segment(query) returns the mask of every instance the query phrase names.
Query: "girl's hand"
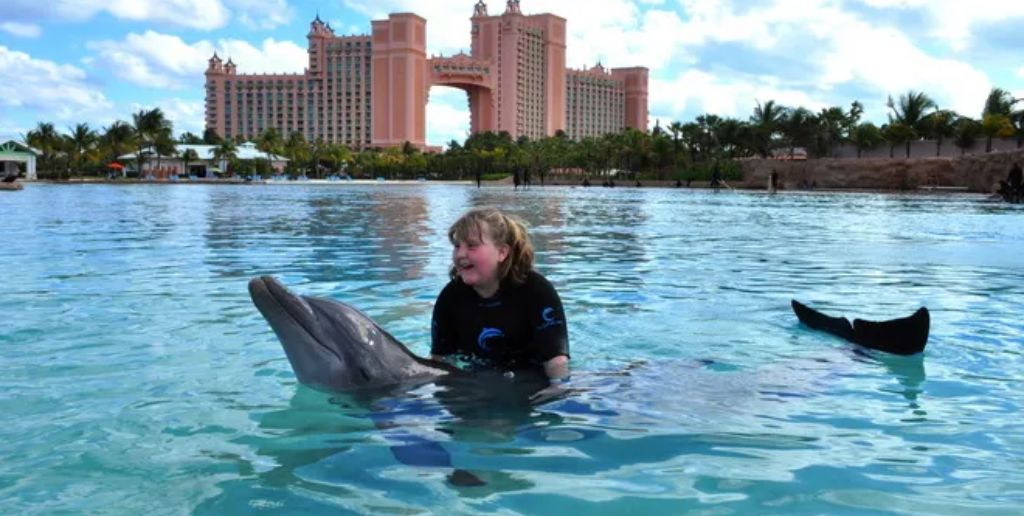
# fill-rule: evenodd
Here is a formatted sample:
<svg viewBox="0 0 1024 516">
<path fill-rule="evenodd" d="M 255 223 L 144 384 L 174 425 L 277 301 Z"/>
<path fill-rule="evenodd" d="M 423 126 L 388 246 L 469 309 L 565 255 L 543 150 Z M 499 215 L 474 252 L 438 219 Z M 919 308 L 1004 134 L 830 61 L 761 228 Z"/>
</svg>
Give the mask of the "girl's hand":
<svg viewBox="0 0 1024 516">
<path fill-rule="evenodd" d="M 576 390 L 567 388 L 562 384 L 558 383 L 554 383 L 538 391 L 529 397 L 530 404 L 538 405 L 561 399 L 571 394 Z"/>
</svg>

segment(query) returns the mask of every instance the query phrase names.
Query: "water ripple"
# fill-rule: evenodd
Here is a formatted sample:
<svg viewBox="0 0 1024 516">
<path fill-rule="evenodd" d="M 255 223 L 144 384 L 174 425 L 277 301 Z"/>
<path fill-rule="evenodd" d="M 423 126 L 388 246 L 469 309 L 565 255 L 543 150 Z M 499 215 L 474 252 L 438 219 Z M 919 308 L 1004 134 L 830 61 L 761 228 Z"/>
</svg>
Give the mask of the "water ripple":
<svg viewBox="0 0 1024 516">
<path fill-rule="evenodd" d="M 1024 210 L 972 196 L 805 193 L 777 194 L 637 189 L 534 188 L 526 191 L 448 186 L 31 186 L 2 200 L 7 223 L 0 237 L 0 260 L 9 265 L 0 301 L 7 308 L 0 337 L 0 505 L 10 513 L 188 511 L 219 514 L 252 511 L 354 513 L 397 512 L 632 512 L 1007 513 L 1024 501 L 1021 377 L 1024 373 Z M 431 385 L 372 404 L 352 396 L 327 396 L 298 386 L 277 340 L 248 300 L 245 284 L 254 275 L 272 274 L 306 294 L 336 298 L 359 306 L 417 353 L 427 353 L 431 304 L 446 280 L 450 249 L 445 230 L 463 209 L 481 205 L 497 205 L 526 219 L 536 242 L 538 265 L 562 293 L 571 330 L 576 396 L 534 410 L 455 399 Z M 788 309 L 794 297 L 831 312 L 879 320 L 930 307 L 933 329 L 925 357 L 894 357 L 862 352 L 798 325 Z M 441 445 L 454 463 L 488 482 L 483 488 L 455 488 L 446 483 L 447 469 L 409 467 L 396 461 L 391 448 L 411 438 Z"/>
</svg>

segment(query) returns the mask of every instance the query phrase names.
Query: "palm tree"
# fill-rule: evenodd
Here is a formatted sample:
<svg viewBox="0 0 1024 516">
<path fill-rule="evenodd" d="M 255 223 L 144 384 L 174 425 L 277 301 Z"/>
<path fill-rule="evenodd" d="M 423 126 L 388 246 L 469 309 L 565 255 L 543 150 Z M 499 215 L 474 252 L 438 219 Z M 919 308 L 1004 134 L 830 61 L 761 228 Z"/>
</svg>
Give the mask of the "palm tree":
<svg viewBox="0 0 1024 516">
<path fill-rule="evenodd" d="M 684 124 L 681 133 L 681 140 L 683 144 L 689 151 L 691 164 L 695 164 L 698 160 L 698 155 L 700 151 L 701 127 L 695 122 L 689 122 Z"/>
<path fill-rule="evenodd" d="M 80 123 L 71 129 L 70 140 L 70 147 L 73 157 L 75 168 L 79 172 L 80 181 L 84 177 L 82 169 L 85 156 L 94 149 L 97 139 L 97 134 L 84 123 Z"/>
<path fill-rule="evenodd" d="M 955 112 L 948 110 L 937 110 L 928 115 L 924 122 L 927 136 L 936 140 L 936 156 L 940 156 L 944 139 L 949 138 L 954 136 L 954 124 L 958 116 Z"/>
<path fill-rule="evenodd" d="M 177 153 L 176 146 L 172 136 L 170 128 L 168 128 L 158 133 L 153 143 L 153 148 L 156 153 L 157 161 L 157 168 L 161 168 L 161 161 L 163 157 L 174 157 Z"/>
<path fill-rule="evenodd" d="M 1003 138 L 1013 136 L 1014 132 L 1014 128 L 1008 115 L 996 113 L 984 114 L 981 125 L 982 133 L 987 136 L 986 153 L 992 152 L 992 141 L 994 137 L 1001 137 Z"/>
<path fill-rule="evenodd" d="M 201 143 L 209 145 L 219 145 L 223 139 L 214 129 L 210 128 L 206 128 L 203 133 L 202 139 Z"/>
<path fill-rule="evenodd" d="M 938 109 L 936 103 L 924 93 L 911 90 L 900 96 L 897 104 L 890 95 L 886 104 L 892 111 L 889 116 L 890 126 L 903 126 L 895 128 L 900 138 L 905 138 L 906 148 L 906 157 L 910 157 L 910 142 L 924 132 L 924 120 L 930 110 Z"/>
<path fill-rule="evenodd" d="M 30 146 L 40 151 L 40 168 L 54 174 L 59 180 L 60 176 L 59 170 L 55 171 L 55 158 L 61 147 L 61 137 L 52 123 L 46 123 L 40 122 L 34 130 L 30 130 L 25 136 L 24 141 Z"/>
<path fill-rule="evenodd" d="M 891 123 L 882 127 L 882 133 L 885 139 L 890 145 L 890 158 L 894 158 L 894 149 L 896 145 L 906 143 L 907 149 L 906 158 L 910 155 L 909 147 L 909 142 L 915 138 L 917 133 L 908 125 L 901 123 Z"/>
<path fill-rule="evenodd" d="M 704 114 L 698 116 L 695 121 L 697 125 L 697 132 L 696 136 L 697 144 L 703 160 L 709 160 L 718 153 L 719 143 L 717 137 L 720 131 L 718 129 L 721 124 L 722 119 L 716 115 L 710 114 Z"/>
<path fill-rule="evenodd" d="M 861 158 L 862 150 L 873 148 L 885 140 L 882 131 L 871 122 L 866 122 L 857 126 L 852 133 L 852 139 L 857 149 L 857 159 Z"/>
<path fill-rule="evenodd" d="M 272 159 L 273 155 L 281 153 L 281 149 L 285 143 L 279 131 L 275 128 L 271 127 L 264 130 L 257 138 L 256 145 L 257 149 L 265 153 L 267 161 L 268 168 L 272 168 Z"/>
<path fill-rule="evenodd" d="M 301 132 L 291 132 L 285 142 L 283 152 L 285 157 L 289 159 L 288 168 L 289 172 L 295 172 L 304 167 L 309 158 L 310 150 L 305 138 Z"/>
<path fill-rule="evenodd" d="M 203 139 L 193 133 L 187 131 L 179 135 L 178 142 L 182 144 L 195 145 L 199 145 L 204 143 Z"/>
<path fill-rule="evenodd" d="M 750 119 L 751 124 L 757 129 L 758 143 L 758 151 L 763 158 L 767 158 L 771 152 L 776 132 L 780 130 L 781 125 L 786 117 L 788 110 L 783 106 L 776 104 L 774 100 L 770 100 L 762 104 L 758 100 L 753 114 Z"/>
<path fill-rule="evenodd" d="M 328 144 L 326 148 L 325 158 L 332 164 L 332 171 L 339 171 L 347 168 L 348 164 L 352 162 L 352 153 L 346 145 L 339 143 L 332 144 Z M 413 147 L 414 153 L 419 154 L 418 150 Z"/>
<path fill-rule="evenodd" d="M 835 144 L 839 143 L 844 139 L 844 135 L 849 131 L 850 120 L 853 119 L 853 111 L 859 106 L 855 102 L 849 115 L 840 107 L 831 107 L 823 109 L 817 116 L 818 126 L 822 143 L 822 154 L 831 157 L 833 156 Z M 859 119 L 859 114 L 854 118 Z"/>
<path fill-rule="evenodd" d="M 119 120 L 104 129 L 103 133 L 99 139 L 101 152 L 104 157 L 104 163 L 111 163 L 118 159 L 118 157 L 130 152 L 135 145 L 133 128 L 125 122 Z M 122 174 L 125 169 L 121 168 Z"/>
<path fill-rule="evenodd" d="M 159 107 L 151 110 L 141 110 L 133 114 L 133 126 L 135 133 L 135 139 L 137 155 L 137 170 L 141 177 L 147 147 L 155 147 L 158 140 L 171 140 L 172 125 Z M 156 152 L 156 148 L 151 148 L 148 153 Z"/>
<path fill-rule="evenodd" d="M 673 174 L 678 173 L 678 159 L 682 149 L 682 137 L 684 130 L 684 124 L 678 121 L 674 121 L 668 125 L 668 129 L 672 136 L 672 160 Z"/>
<path fill-rule="evenodd" d="M 980 124 L 975 120 L 968 117 L 963 117 L 954 122 L 954 143 L 961 151 L 961 155 L 965 155 L 966 149 L 973 147 L 976 141 L 977 137 L 981 132 Z"/>
<path fill-rule="evenodd" d="M 190 169 L 190 163 L 200 160 L 198 154 L 195 150 L 191 148 L 187 148 L 182 152 L 180 156 L 183 163 L 183 171 L 186 176 L 191 176 Z"/>
<path fill-rule="evenodd" d="M 222 140 L 222 142 L 213 149 L 213 157 L 220 164 L 224 165 L 222 171 L 226 176 L 229 172 L 230 162 L 237 158 L 237 149 L 234 143 L 229 140 Z"/>
<path fill-rule="evenodd" d="M 1008 117 L 1012 114 L 1013 106 L 1022 99 L 1014 99 L 1011 93 L 1000 88 L 994 87 L 990 92 L 986 99 L 982 114 L 983 116 L 988 115 L 1004 115 Z"/>
<path fill-rule="evenodd" d="M 781 131 L 784 142 L 789 147 L 789 155 L 792 159 L 796 147 L 808 148 L 813 141 L 820 125 L 819 120 L 814 114 L 805 108 L 800 107 L 788 111 L 778 123 Z"/>
</svg>

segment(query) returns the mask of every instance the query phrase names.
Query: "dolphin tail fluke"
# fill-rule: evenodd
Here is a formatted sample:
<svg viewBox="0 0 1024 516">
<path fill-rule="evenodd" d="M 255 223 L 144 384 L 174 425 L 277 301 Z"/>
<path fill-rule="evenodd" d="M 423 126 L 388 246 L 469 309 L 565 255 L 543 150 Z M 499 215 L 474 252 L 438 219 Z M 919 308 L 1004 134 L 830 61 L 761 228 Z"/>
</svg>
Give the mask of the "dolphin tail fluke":
<svg viewBox="0 0 1024 516">
<path fill-rule="evenodd" d="M 824 331 L 849 341 L 853 341 L 854 329 L 849 320 L 844 317 L 831 317 L 812 309 L 805 305 L 795 300 L 791 300 L 792 307 L 800 322 L 813 329 Z"/>
<path fill-rule="evenodd" d="M 923 351 L 927 343 L 930 326 L 930 315 L 927 308 L 921 307 L 913 314 L 908 317 L 879 322 L 856 319 L 853 324 L 857 344 L 891 353 L 902 355 L 909 355 L 919 353 Z"/>
<path fill-rule="evenodd" d="M 799 320 L 808 327 L 827 332 L 849 341 L 865 347 L 899 355 L 910 355 L 922 352 L 926 345 L 930 327 L 930 315 L 927 308 L 922 307 L 913 314 L 907 317 L 877 322 L 855 319 L 852 325 L 845 317 L 832 317 L 812 309 L 792 299 L 792 307 Z"/>
</svg>

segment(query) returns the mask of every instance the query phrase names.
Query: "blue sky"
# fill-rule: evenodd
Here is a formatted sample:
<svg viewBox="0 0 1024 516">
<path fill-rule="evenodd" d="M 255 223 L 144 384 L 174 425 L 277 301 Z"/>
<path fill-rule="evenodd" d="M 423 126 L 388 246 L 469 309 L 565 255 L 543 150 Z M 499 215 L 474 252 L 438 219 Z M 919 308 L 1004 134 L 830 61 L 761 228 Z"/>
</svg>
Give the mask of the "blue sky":
<svg viewBox="0 0 1024 516">
<path fill-rule="evenodd" d="M 819 0 L 520 0 L 525 14 L 552 12 L 568 19 L 567 66 L 577 69 L 600 61 L 607 66 L 647 66 L 650 70 L 650 122 L 688 121 L 705 112 L 747 119 L 757 101 L 773 100 L 784 105 L 817 109 L 861 100 L 869 120 L 884 122 L 886 97 L 913 89 L 926 92 L 942 107 L 977 117 L 990 87 L 1000 87 L 1024 98 L 1024 2 L 1017 0 Z M 142 108 L 161 107 L 175 123 L 175 130 L 201 133 L 203 126 L 203 70 L 212 51 L 233 59 L 242 73 L 303 71 L 308 24 L 317 13 L 340 34 L 368 34 L 370 20 L 386 17 L 387 12 L 415 12 L 428 19 L 428 53 L 449 55 L 469 46 L 469 18 L 476 0 L 5 0 L 0 3 L 0 139 L 19 136 L 44 120 L 63 130 L 80 121 L 99 129 Z M 428 142 L 436 144 L 466 137 L 469 111 L 464 93 L 450 88 L 432 88 L 428 108 Z M 504 11 L 505 1 L 487 1 L 491 15 Z"/>
</svg>

